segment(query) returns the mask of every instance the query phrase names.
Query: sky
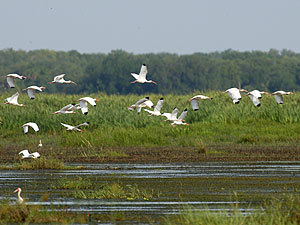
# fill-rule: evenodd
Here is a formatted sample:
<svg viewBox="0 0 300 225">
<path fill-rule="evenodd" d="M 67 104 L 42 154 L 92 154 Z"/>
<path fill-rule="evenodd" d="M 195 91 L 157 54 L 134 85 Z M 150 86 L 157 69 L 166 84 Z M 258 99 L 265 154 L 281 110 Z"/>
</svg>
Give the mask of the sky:
<svg viewBox="0 0 300 225">
<path fill-rule="evenodd" d="M 280 50 L 287 49 L 300 53 L 300 0 L 294 0 L 148 0 L 8 0 L 0 0 L 0 49 L 12 48 L 16 50 L 28 50 L 47 49 L 61 51 L 76 50 L 81 53 L 107 53 L 119 49 L 137 54 L 146 53 L 159 53 L 164 52 L 181 54 L 191 54 L 197 52 L 206 53 L 231 49 L 241 51 L 251 51 L 256 50 L 267 51 L 272 48 Z"/>
</svg>

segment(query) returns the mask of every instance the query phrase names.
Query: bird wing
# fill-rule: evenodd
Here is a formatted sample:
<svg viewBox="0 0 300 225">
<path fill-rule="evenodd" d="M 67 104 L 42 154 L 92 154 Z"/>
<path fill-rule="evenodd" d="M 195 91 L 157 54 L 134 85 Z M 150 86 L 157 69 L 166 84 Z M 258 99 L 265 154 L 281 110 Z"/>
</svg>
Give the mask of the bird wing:
<svg viewBox="0 0 300 225">
<path fill-rule="evenodd" d="M 191 100 L 193 110 L 196 111 L 199 109 L 199 101 L 196 99 L 192 99 L 192 102 Z"/>
<path fill-rule="evenodd" d="M 30 154 L 32 157 L 33 158 L 40 158 L 40 154 L 38 152 L 34 152 Z"/>
<path fill-rule="evenodd" d="M 169 120 L 171 117 L 171 113 L 164 113 L 160 116 L 164 116 Z"/>
<path fill-rule="evenodd" d="M 186 118 L 187 113 L 187 109 L 185 109 L 181 114 L 178 119 L 178 120 L 182 120 L 180 121 L 184 120 L 185 116 Z"/>
<path fill-rule="evenodd" d="M 35 97 L 34 94 L 34 90 L 30 88 L 30 89 L 27 90 L 28 96 L 32 99 L 36 98 Z"/>
<path fill-rule="evenodd" d="M 89 125 L 86 121 L 85 123 L 81 123 L 81 124 L 75 126 L 75 128 L 77 128 L 81 126 L 89 126 Z"/>
<path fill-rule="evenodd" d="M 23 124 L 24 134 L 28 133 L 28 125 L 26 125 L 24 126 Z"/>
<path fill-rule="evenodd" d="M 148 100 L 144 102 L 143 106 L 146 107 L 152 108 L 154 104 L 153 103 L 151 100 Z"/>
<path fill-rule="evenodd" d="M 139 75 L 134 73 L 131 73 L 131 74 L 137 81 L 139 79 Z"/>
<path fill-rule="evenodd" d="M 82 101 L 82 100 L 87 102 L 93 106 L 97 106 L 96 105 L 95 99 L 94 99 L 90 97 L 85 97 L 80 99 L 78 99 Z"/>
<path fill-rule="evenodd" d="M 27 125 L 33 128 L 35 132 L 38 132 L 39 130 L 39 128 L 37 124 L 33 122 L 29 122 L 28 124 L 27 122 Z"/>
<path fill-rule="evenodd" d="M 139 75 L 140 80 L 141 79 L 145 79 L 147 74 L 147 67 L 144 63 L 141 67 L 141 69 Z"/>
<path fill-rule="evenodd" d="M 164 100 L 163 99 L 162 97 L 157 103 L 154 109 L 154 111 L 160 112 L 161 109 L 163 105 Z"/>
<path fill-rule="evenodd" d="M 86 101 L 82 100 L 80 100 L 80 104 L 79 102 L 82 113 L 86 115 L 88 112 L 88 106 Z"/>
<path fill-rule="evenodd" d="M 133 104 L 137 106 L 149 100 L 149 98 L 145 98 L 147 97 L 143 98 L 136 102 L 137 103 Z"/>
<path fill-rule="evenodd" d="M 58 111 L 60 111 L 64 112 L 70 110 L 71 110 L 71 108 L 75 105 L 69 104 L 65 106 Z"/>
<path fill-rule="evenodd" d="M 18 153 L 19 155 L 22 154 L 24 158 L 25 157 L 28 157 L 30 154 L 28 150 L 23 150 Z"/>
<path fill-rule="evenodd" d="M 274 95 L 276 100 L 278 104 L 283 104 L 283 99 L 282 95 Z"/>
<path fill-rule="evenodd" d="M 14 88 L 15 86 L 14 81 L 12 77 L 7 77 L 7 82 L 10 87 L 10 88 Z"/>
<path fill-rule="evenodd" d="M 17 100 L 19 96 L 19 93 L 18 92 L 16 93 L 10 97 L 6 99 L 9 103 L 13 103 L 18 104 Z"/>
<path fill-rule="evenodd" d="M 231 97 L 233 100 L 237 100 L 241 98 L 241 96 L 239 90 L 235 88 L 236 89 L 233 89 L 229 92 L 227 92 L 231 94 L 230 98 Z"/>
<path fill-rule="evenodd" d="M 65 74 L 60 74 L 62 75 L 58 75 L 54 77 L 54 81 L 58 81 L 64 78 Z"/>
<path fill-rule="evenodd" d="M 67 124 L 62 123 L 60 124 L 66 127 L 66 128 L 71 130 L 75 127 Z"/>
<path fill-rule="evenodd" d="M 260 102 L 258 98 L 255 96 L 251 94 L 249 94 L 249 96 L 255 106 L 260 106 Z"/>
<path fill-rule="evenodd" d="M 142 107 L 139 106 L 137 109 L 137 110 L 138 115 L 141 111 Z"/>
<path fill-rule="evenodd" d="M 170 119 L 172 119 L 176 120 L 177 119 L 177 115 L 179 111 L 177 111 L 179 110 L 175 107 L 170 116 Z"/>
</svg>

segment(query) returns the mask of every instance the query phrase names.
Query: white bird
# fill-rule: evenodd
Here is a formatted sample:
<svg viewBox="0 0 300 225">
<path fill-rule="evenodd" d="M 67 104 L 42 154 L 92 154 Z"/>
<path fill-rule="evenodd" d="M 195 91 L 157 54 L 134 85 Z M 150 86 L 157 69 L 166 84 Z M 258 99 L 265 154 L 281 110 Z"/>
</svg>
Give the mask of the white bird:
<svg viewBox="0 0 300 225">
<path fill-rule="evenodd" d="M 24 134 L 27 134 L 30 126 L 31 127 L 32 127 L 36 133 L 37 132 L 39 131 L 39 128 L 37 124 L 33 122 L 29 122 L 22 125 L 22 126 L 24 130 Z"/>
<path fill-rule="evenodd" d="M 1 76 L 3 77 L 7 77 L 7 82 L 10 87 L 11 88 L 15 88 L 14 79 L 15 79 L 17 78 L 23 80 L 21 79 L 26 79 L 26 77 L 21 75 L 15 74 L 9 74 L 5 76 Z"/>
<path fill-rule="evenodd" d="M 45 87 L 41 86 L 42 87 L 34 86 L 30 86 L 24 89 L 23 90 L 23 91 L 27 90 L 28 95 L 31 99 L 35 99 L 34 92 L 36 90 L 42 92 Z"/>
<path fill-rule="evenodd" d="M 29 151 L 27 150 L 21 150 L 23 151 L 19 152 L 19 155 L 22 155 L 22 158 L 21 159 L 33 158 L 35 159 L 40 158 L 40 154 L 37 152 L 29 153 Z"/>
<path fill-rule="evenodd" d="M 18 198 L 16 202 L 17 204 L 21 204 L 25 202 L 24 201 L 22 197 L 21 196 L 21 190 L 22 192 L 21 188 L 17 188 L 14 192 L 14 193 L 17 192 L 18 192 Z"/>
<path fill-rule="evenodd" d="M 189 124 L 184 122 L 184 120 L 187 114 L 187 109 L 185 109 L 181 114 L 178 119 L 174 120 L 173 123 L 169 124 L 172 126 L 177 125 L 189 125 Z"/>
<path fill-rule="evenodd" d="M 43 145 L 42 144 L 41 138 L 39 141 L 38 148 L 42 148 Z"/>
<path fill-rule="evenodd" d="M 171 113 L 164 113 L 160 116 L 165 116 L 167 119 L 163 121 L 173 121 L 177 120 L 177 115 L 179 111 L 178 110 L 176 106 Z"/>
<path fill-rule="evenodd" d="M 66 127 L 68 131 L 69 130 L 80 131 L 81 133 L 82 130 L 78 128 L 81 126 L 88 126 L 89 124 L 89 122 L 87 122 L 74 126 L 62 123 L 60 124 Z"/>
<path fill-rule="evenodd" d="M 85 115 L 89 114 L 88 113 L 88 103 L 92 105 L 92 106 L 96 106 L 96 101 L 97 101 L 99 100 L 94 98 L 88 97 L 84 97 L 79 99 L 78 99 L 82 113 Z"/>
<path fill-rule="evenodd" d="M 201 100 L 208 99 L 212 99 L 212 98 L 207 96 L 201 95 L 197 95 L 195 96 L 190 99 L 192 106 L 193 110 L 195 111 L 199 110 L 199 101 Z"/>
<path fill-rule="evenodd" d="M 16 93 L 10 97 L 5 99 L 6 100 L 8 101 L 3 104 L 9 104 L 19 106 L 24 106 L 24 104 L 19 104 L 18 101 L 19 94 L 18 92 Z"/>
<path fill-rule="evenodd" d="M 270 95 L 274 95 L 275 98 L 278 104 L 283 104 L 283 95 L 295 94 L 294 93 L 294 92 L 277 91 L 275 92 L 274 92 Z"/>
<path fill-rule="evenodd" d="M 148 116 L 159 116 L 161 115 L 160 111 L 163 105 L 164 100 L 165 99 L 161 98 L 160 99 L 157 103 L 153 111 L 146 109 L 143 110 L 147 112 L 151 114 Z"/>
<path fill-rule="evenodd" d="M 262 99 L 262 95 L 260 94 L 269 94 L 266 92 L 262 92 L 257 90 L 253 90 L 253 91 L 247 93 L 246 96 L 247 94 L 252 101 L 255 106 L 258 107 L 261 105 L 260 102 L 261 97 Z"/>
<path fill-rule="evenodd" d="M 157 83 L 151 80 L 147 80 L 146 77 L 148 71 L 147 70 L 147 66 L 144 64 L 142 64 L 141 69 L 139 74 L 131 73 L 131 74 L 136 80 L 130 83 L 153 83 L 157 85 Z"/>
<path fill-rule="evenodd" d="M 59 110 L 51 114 L 62 114 L 73 113 L 77 113 L 73 110 L 80 109 L 80 104 L 69 104 L 65 106 Z"/>
<path fill-rule="evenodd" d="M 54 77 L 53 81 L 49 82 L 48 83 L 48 84 L 55 83 L 71 83 L 77 85 L 76 83 L 70 80 L 67 81 L 65 80 L 64 79 L 65 74 L 60 74 L 62 75 L 58 75 Z"/>
<path fill-rule="evenodd" d="M 152 108 L 154 104 L 153 104 L 151 100 L 149 100 L 149 97 L 145 97 L 141 99 L 134 104 L 129 107 L 128 106 L 128 110 L 134 111 L 133 110 L 137 109 L 137 112 L 140 113 L 142 108 L 146 107 L 151 108 Z"/>
<path fill-rule="evenodd" d="M 241 96 L 240 91 L 243 92 L 248 92 L 244 89 L 232 88 L 228 89 L 224 92 L 227 93 L 228 93 L 228 94 L 233 101 L 234 104 L 239 104 L 240 99 L 241 101 Z"/>
</svg>

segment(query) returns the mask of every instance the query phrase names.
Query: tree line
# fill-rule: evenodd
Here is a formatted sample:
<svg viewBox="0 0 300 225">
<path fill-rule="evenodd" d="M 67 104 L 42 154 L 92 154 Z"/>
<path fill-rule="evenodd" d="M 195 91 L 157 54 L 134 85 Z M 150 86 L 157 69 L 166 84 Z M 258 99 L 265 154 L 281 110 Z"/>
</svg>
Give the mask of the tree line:
<svg viewBox="0 0 300 225">
<path fill-rule="evenodd" d="M 119 50 L 114 50 L 107 54 L 82 54 L 73 50 L 68 52 L 47 50 L 40 50 L 28 51 L 8 49 L 0 50 L 0 75 L 5 75 L 11 73 L 17 73 L 28 77 L 25 81 L 17 81 L 17 85 L 20 89 L 30 85 L 46 85 L 48 81 L 52 81 L 54 76 L 65 73 L 65 79 L 74 81 L 80 85 L 61 85 L 57 84 L 47 85 L 47 93 L 62 93 L 75 94 L 103 92 L 110 94 L 142 94 L 146 93 L 175 94 L 183 94 L 196 91 L 217 90 L 225 90 L 232 87 L 238 87 L 239 82 L 243 88 L 251 90 L 256 89 L 267 91 L 285 90 L 290 91 L 300 91 L 300 54 L 287 50 L 279 51 L 271 48 L 268 52 L 254 51 L 239 52 L 230 49 L 222 52 L 202 53 L 196 53 L 189 55 L 181 55 L 165 53 L 151 54 L 134 54 Z M 129 84 L 135 79 L 130 75 L 131 71 L 139 74 L 140 68 L 144 62 L 148 67 L 147 79 L 155 80 L 159 85 L 149 84 Z M 0 91 L 2 92 L 8 89 L 6 78 L 0 78 Z"/>
</svg>

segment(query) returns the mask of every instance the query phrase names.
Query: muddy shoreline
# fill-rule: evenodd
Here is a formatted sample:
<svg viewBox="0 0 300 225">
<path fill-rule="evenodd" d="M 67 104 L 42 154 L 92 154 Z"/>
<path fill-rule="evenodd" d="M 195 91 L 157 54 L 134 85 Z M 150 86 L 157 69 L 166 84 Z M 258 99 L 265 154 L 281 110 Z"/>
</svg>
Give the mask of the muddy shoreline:
<svg viewBox="0 0 300 225">
<path fill-rule="evenodd" d="M 300 146 L 243 146 L 239 145 L 233 146 L 216 145 L 214 146 L 207 146 L 202 148 L 192 147 L 116 147 L 93 149 L 94 152 L 84 151 L 80 148 L 55 148 L 53 147 L 40 149 L 38 150 L 43 157 L 57 158 L 67 163 L 120 163 L 177 163 L 211 161 L 222 161 L 226 162 L 235 161 L 300 161 Z M 19 150 L 11 149 L 0 149 L 0 163 L 11 163 L 19 161 L 18 154 Z"/>
</svg>

